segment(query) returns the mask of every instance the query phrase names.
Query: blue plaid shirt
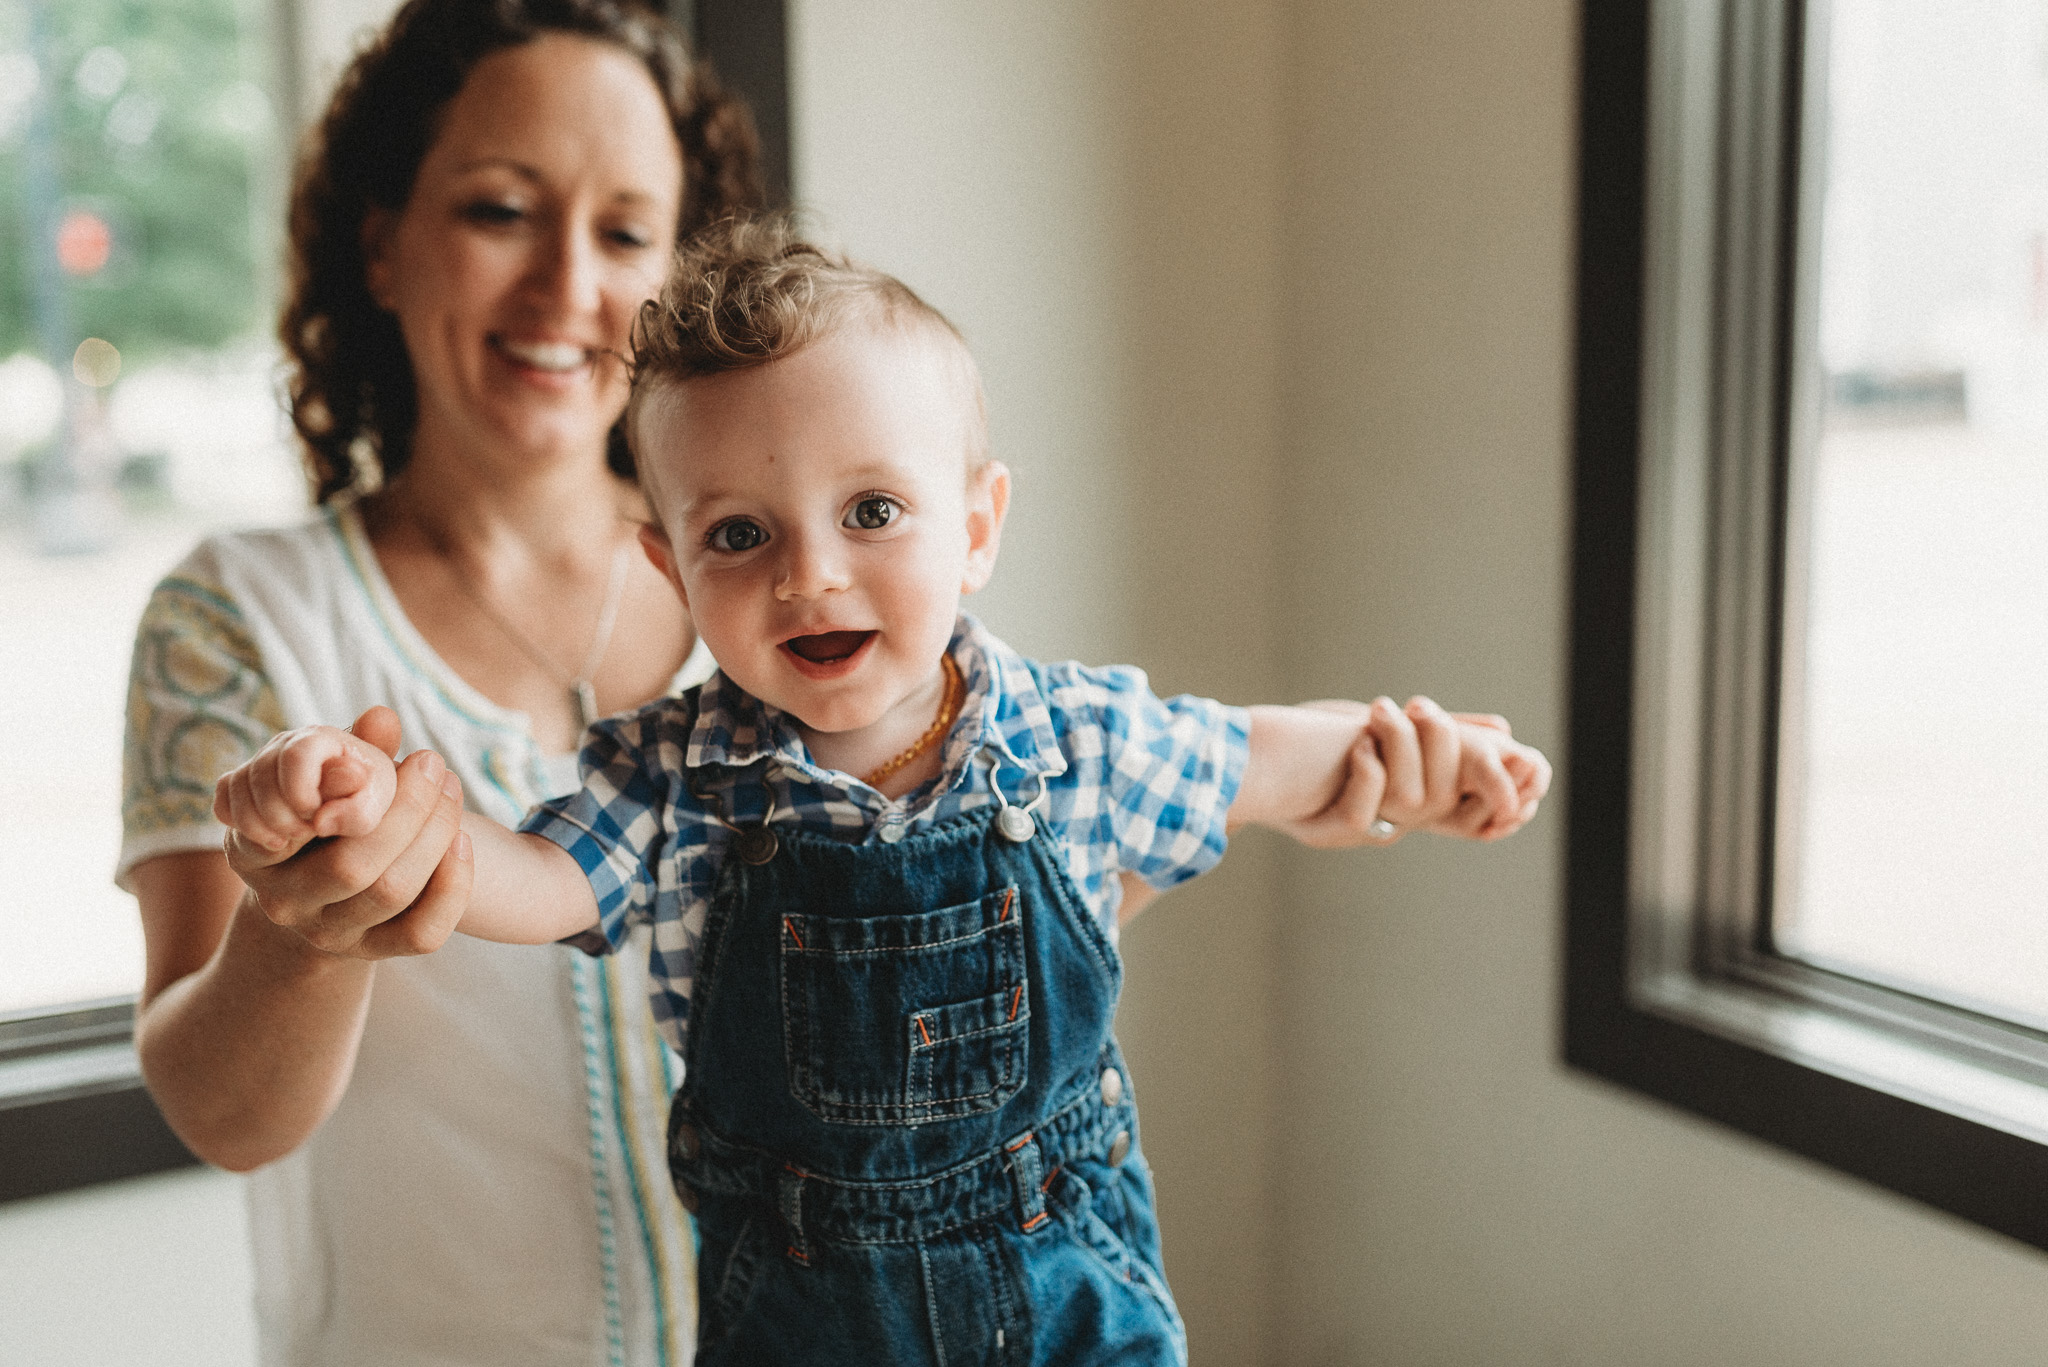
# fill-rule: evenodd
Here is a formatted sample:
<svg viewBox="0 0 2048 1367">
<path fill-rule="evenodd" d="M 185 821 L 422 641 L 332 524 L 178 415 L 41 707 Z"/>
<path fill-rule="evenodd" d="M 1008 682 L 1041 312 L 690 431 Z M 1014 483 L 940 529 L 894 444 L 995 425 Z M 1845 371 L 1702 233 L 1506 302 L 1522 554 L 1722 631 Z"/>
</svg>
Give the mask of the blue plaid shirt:
<svg viewBox="0 0 2048 1367">
<path fill-rule="evenodd" d="M 1209 869 L 1225 852 L 1225 818 L 1243 775 L 1250 737 L 1246 712 L 1208 699 L 1153 697 L 1142 670 L 1027 662 L 963 614 L 949 647 L 968 689 L 937 780 L 894 801 L 851 775 L 818 767 L 787 717 L 716 673 L 696 694 L 664 699 L 592 726 L 580 757 L 581 790 L 538 806 L 521 825 L 567 849 L 592 882 L 604 938 L 617 950 L 635 921 L 652 921 L 654 1012 L 672 1046 L 682 1050 L 695 962 L 709 904 L 733 830 L 760 820 L 773 799 L 773 823 L 793 822 L 856 843 L 897 839 L 926 825 L 996 802 L 992 782 L 1065 845 L 1070 875 L 1106 931 L 1115 938 L 1121 872 L 1133 872 L 1157 887 L 1172 886 Z"/>
</svg>

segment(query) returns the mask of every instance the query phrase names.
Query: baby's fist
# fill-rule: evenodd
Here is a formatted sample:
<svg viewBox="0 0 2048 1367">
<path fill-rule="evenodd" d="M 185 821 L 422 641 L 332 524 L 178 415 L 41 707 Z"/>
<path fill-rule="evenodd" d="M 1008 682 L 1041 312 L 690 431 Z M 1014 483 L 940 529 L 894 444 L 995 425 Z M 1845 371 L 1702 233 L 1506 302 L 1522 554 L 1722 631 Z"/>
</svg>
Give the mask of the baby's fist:
<svg viewBox="0 0 2048 1367">
<path fill-rule="evenodd" d="M 396 789 L 396 769 L 382 742 L 395 739 L 388 709 L 376 708 L 359 718 L 352 732 L 316 725 L 275 735 L 256 756 L 218 781 L 213 812 L 241 845 L 240 853 L 253 865 L 285 860 L 315 838 L 363 835 L 375 830 L 390 806 Z"/>
</svg>

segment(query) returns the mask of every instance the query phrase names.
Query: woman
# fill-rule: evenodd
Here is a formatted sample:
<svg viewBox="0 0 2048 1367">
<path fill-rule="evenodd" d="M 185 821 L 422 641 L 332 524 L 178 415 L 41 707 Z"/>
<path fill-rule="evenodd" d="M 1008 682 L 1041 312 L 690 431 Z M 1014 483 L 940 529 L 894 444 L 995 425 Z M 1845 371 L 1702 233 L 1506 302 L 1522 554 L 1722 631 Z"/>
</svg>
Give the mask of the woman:
<svg viewBox="0 0 2048 1367">
<path fill-rule="evenodd" d="M 674 1067 L 652 1035 L 637 955 L 603 960 L 447 938 L 466 872 L 452 839 L 460 801 L 507 821 L 574 778 L 570 754 L 588 716 L 630 708 L 707 670 L 674 596 L 633 548 L 641 507 L 615 427 L 627 391 L 619 355 L 679 233 L 755 198 L 752 132 L 743 111 L 691 66 L 666 23 L 629 0 L 412 0 L 346 74 L 303 164 L 292 209 L 294 283 L 283 325 L 294 411 L 323 515 L 298 529 L 214 538 L 157 589 L 139 630 L 129 712 L 122 882 L 139 896 L 148 950 L 136 1037 L 145 1075 L 173 1127 L 202 1158 L 253 1174 L 249 1192 L 266 1363 L 683 1363 L 693 1336 L 693 1242 L 666 1184 L 660 1132 Z M 440 749 L 452 773 L 422 757 L 404 768 L 404 801 L 376 834 L 314 851 L 244 885 L 226 865 L 210 810 L 212 780 L 282 727 L 355 715 L 374 702 L 393 707 L 403 728 L 378 744 Z M 397 869 L 368 887 L 350 874 L 401 851 Z"/>
</svg>

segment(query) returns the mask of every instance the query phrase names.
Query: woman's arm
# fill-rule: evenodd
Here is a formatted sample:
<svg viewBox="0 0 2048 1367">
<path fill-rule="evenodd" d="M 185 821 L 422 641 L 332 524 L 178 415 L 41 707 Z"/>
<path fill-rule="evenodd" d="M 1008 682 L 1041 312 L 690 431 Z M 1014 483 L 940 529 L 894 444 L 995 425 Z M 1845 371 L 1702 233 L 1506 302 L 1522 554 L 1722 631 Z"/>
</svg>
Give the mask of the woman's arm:
<svg viewBox="0 0 2048 1367">
<path fill-rule="evenodd" d="M 299 934 L 269 922 L 218 851 L 169 854 L 136 865 L 129 874 L 141 910 L 147 946 L 146 978 L 137 1014 L 136 1042 L 144 1077 L 174 1131 L 200 1158 L 234 1171 L 246 1171 L 285 1155 L 309 1137 L 339 1101 L 351 1073 L 370 999 L 374 964 L 318 951 Z"/>
<path fill-rule="evenodd" d="M 445 941 L 468 898 L 469 865 L 455 849 L 462 809 L 439 769 L 421 754 L 399 767 L 396 800 L 383 822 L 367 835 L 321 843 L 278 865 L 236 871 L 220 852 L 159 855 L 129 871 L 142 911 L 147 951 L 145 985 L 138 1008 L 137 1046 L 145 1079 L 175 1132 L 203 1159 L 242 1172 L 288 1154 L 316 1130 L 345 1091 L 366 1017 L 376 958 L 431 952 Z M 389 736 L 364 736 L 388 750 L 397 745 L 396 725 Z"/>
</svg>

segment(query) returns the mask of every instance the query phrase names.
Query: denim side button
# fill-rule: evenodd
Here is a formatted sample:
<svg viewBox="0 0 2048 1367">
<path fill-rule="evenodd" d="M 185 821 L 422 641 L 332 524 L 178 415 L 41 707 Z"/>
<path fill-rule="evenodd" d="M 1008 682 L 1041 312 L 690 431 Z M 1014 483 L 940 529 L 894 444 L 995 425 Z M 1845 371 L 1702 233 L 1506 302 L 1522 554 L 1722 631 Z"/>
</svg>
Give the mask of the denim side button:
<svg viewBox="0 0 2048 1367">
<path fill-rule="evenodd" d="M 1123 1081 L 1119 1070 L 1113 1067 L 1104 1071 L 1100 1080 L 1100 1095 L 1105 1106 L 1114 1107 L 1121 1101 L 1124 1092 Z"/>
<path fill-rule="evenodd" d="M 1129 1130 L 1119 1130 L 1112 1140 L 1107 1156 L 1107 1161 L 1111 1167 L 1121 1166 L 1128 1156 L 1131 1142 Z"/>
</svg>

